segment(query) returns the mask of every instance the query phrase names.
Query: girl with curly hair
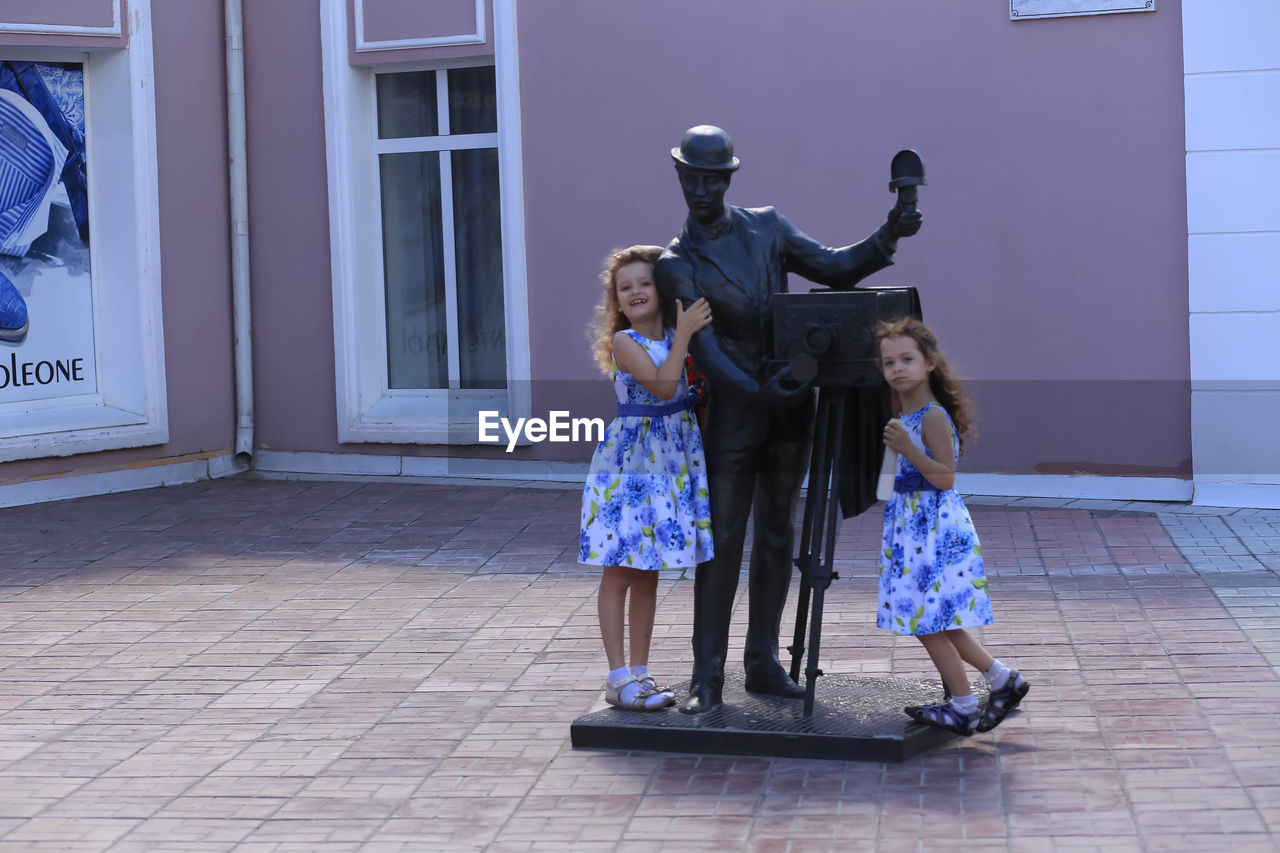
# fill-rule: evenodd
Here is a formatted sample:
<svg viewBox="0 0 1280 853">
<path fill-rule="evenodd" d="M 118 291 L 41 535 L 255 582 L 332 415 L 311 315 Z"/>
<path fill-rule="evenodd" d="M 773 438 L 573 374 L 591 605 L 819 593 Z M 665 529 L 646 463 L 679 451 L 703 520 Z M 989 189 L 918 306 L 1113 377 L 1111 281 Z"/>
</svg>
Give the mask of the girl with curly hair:
<svg viewBox="0 0 1280 853">
<path fill-rule="evenodd" d="M 966 735 L 995 728 L 1029 691 L 1029 683 L 1015 670 L 998 661 L 965 629 L 994 622 L 980 544 L 970 514 L 954 487 L 955 471 L 966 436 L 971 436 L 970 406 L 932 331 L 916 318 L 880 324 L 876 331 L 881 369 L 892 391 L 894 410 L 902 414 L 885 425 L 884 444 L 899 454 L 893 493 L 885 505 L 877 625 L 894 633 L 917 636 L 939 672 L 949 697 L 940 705 L 909 706 L 904 710 L 918 722 Z M 981 710 L 971 690 L 963 664 L 967 663 L 982 672 L 990 687 L 989 701 Z"/>
<path fill-rule="evenodd" d="M 710 306 L 702 299 L 685 308 L 677 302 L 664 306 L 653 280 L 653 265 L 662 250 L 655 246 L 634 246 L 610 255 L 601 278 L 604 289 L 591 330 L 595 361 L 613 381 L 619 411 L 595 451 L 583 494 L 579 562 L 603 567 L 598 597 L 598 615 L 609 668 L 605 698 L 610 705 L 635 710 L 661 710 L 675 703 L 675 692 L 660 686 L 647 669 L 656 607 L 659 570 L 690 568 L 713 557 L 707 478 L 700 433 L 692 410 L 698 401 L 683 368 L 691 336 L 711 322 Z M 623 640 L 627 592 L 630 596 L 630 666 L 626 665 Z"/>
</svg>

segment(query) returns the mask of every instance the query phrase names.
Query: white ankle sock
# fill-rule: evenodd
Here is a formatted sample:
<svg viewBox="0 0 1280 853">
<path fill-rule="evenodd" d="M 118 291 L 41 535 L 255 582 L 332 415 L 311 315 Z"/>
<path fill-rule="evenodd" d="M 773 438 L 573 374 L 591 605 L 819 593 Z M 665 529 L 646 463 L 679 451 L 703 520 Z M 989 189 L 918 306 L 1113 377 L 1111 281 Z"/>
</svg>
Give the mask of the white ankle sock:
<svg viewBox="0 0 1280 853">
<path fill-rule="evenodd" d="M 975 713 L 978 709 L 978 703 L 974 695 L 971 693 L 964 696 L 957 696 L 953 695 L 950 700 L 951 705 L 958 711 L 967 715 Z"/>
<path fill-rule="evenodd" d="M 630 671 L 631 675 L 639 681 L 643 680 L 647 678 L 653 678 L 646 665 L 640 665 L 638 666 L 631 666 Z M 663 691 L 668 697 L 674 696 L 674 692 L 668 688 Z M 654 680 L 656 685 L 656 678 Z"/>
<path fill-rule="evenodd" d="M 1002 688 L 1010 672 L 1010 668 L 997 659 L 993 664 L 983 675 L 989 686 L 993 690 Z"/>
<path fill-rule="evenodd" d="M 633 702 L 640 692 L 644 689 L 639 683 L 632 681 L 621 688 L 618 693 L 620 701 L 629 704 Z M 611 687 L 615 687 L 624 680 L 634 677 L 631 668 L 624 667 L 619 669 L 610 671 L 608 678 L 608 683 Z M 645 708 L 657 708 L 663 706 L 667 701 L 662 694 L 653 694 L 644 701 Z"/>
</svg>

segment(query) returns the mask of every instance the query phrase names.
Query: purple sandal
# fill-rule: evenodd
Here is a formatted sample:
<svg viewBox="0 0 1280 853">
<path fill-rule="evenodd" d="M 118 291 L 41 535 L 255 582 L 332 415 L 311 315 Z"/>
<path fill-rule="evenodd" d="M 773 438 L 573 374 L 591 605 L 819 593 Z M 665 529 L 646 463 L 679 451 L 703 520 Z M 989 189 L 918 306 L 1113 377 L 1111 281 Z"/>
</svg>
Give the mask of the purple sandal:
<svg viewBox="0 0 1280 853">
<path fill-rule="evenodd" d="M 979 712 L 968 714 L 958 711 L 950 701 L 938 705 L 910 706 L 903 709 L 915 721 L 922 724 L 945 729 L 964 736 L 972 735 L 978 725 Z"/>
<path fill-rule="evenodd" d="M 992 690 L 977 726 L 977 731 L 982 732 L 990 731 L 1000 724 L 1007 715 L 1017 707 L 1030 690 L 1030 684 L 1023 679 L 1018 671 L 1011 669 L 1002 688 Z"/>
</svg>

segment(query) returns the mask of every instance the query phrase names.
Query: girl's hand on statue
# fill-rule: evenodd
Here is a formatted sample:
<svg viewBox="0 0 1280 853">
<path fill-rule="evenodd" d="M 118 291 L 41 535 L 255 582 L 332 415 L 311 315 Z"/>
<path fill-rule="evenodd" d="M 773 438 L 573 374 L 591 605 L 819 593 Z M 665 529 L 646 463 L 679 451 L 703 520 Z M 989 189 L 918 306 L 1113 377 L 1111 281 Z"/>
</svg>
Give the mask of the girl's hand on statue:
<svg viewBox="0 0 1280 853">
<path fill-rule="evenodd" d="M 915 446 L 908 432 L 897 419 L 892 419 L 885 425 L 883 436 L 884 444 L 888 447 L 903 456 Z"/>
<path fill-rule="evenodd" d="M 686 309 L 684 309 L 680 300 L 676 299 L 676 308 L 677 322 L 676 331 L 689 337 L 709 324 L 712 319 L 710 306 L 705 298 L 700 298 Z"/>
</svg>

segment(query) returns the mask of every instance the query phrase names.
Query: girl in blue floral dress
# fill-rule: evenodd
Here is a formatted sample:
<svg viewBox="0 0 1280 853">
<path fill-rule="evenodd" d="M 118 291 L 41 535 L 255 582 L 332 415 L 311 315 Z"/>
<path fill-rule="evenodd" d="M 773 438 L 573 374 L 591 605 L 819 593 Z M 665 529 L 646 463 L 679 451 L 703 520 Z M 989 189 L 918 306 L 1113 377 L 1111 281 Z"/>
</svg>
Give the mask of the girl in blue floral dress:
<svg viewBox="0 0 1280 853">
<path fill-rule="evenodd" d="M 1029 683 L 1016 671 L 992 657 L 965 629 L 994 622 L 979 541 L 967 507 L 952 486 L 965 435 L 970 432 L 968 403 L 932 332 L 914 317 L 892 323 L 883 323 L 876 329 L 882 370 L 894 396 L 894 410 L 906 413 L 890 421 L 884 432 L 884 444 L 899 454 L 893 493 L 885 505 L 877 626 L 896 633 L 917 636 L 938 669 L 950 698 L 941 705 L 907 707 L 906 712 L 919 722 L 966 735 L 995 728 L 1029 691 Z M 990 699 L 981 712 L 969 685 L 964 663 L 977 667 L 990 685 Z"/>
<path fill-rule="evenodd" d="M 610 256 L 602 276 L 604 291 L 593 329 L 596 360 L 603 371 L 612 376 L 619 410 L 595 451 L 582 500 L 579 562 L 603 567 L 598 599 L 598 615 L 609 668 L 605 701 L 615 706 L 637 710 L 660 710 L 675 703 L 674 691 L 658 685 L 648 671 L 648 657 L 656 609 L 658 570 L 693 567 L 713 557 L 707 477 L 700 433 L 692 410 L 698 399 L 683 370 L 690 337 L 712 320 L 709 306 L 702 298 L 685 309 L 678 303 L 664 307 L 653 282 L 652 267 L 662 250 L 655 246 L 635 246 Z M 630 667 L 624 654 L 624 618 L 628 591 L 630 595 Z"/>
</svg>

